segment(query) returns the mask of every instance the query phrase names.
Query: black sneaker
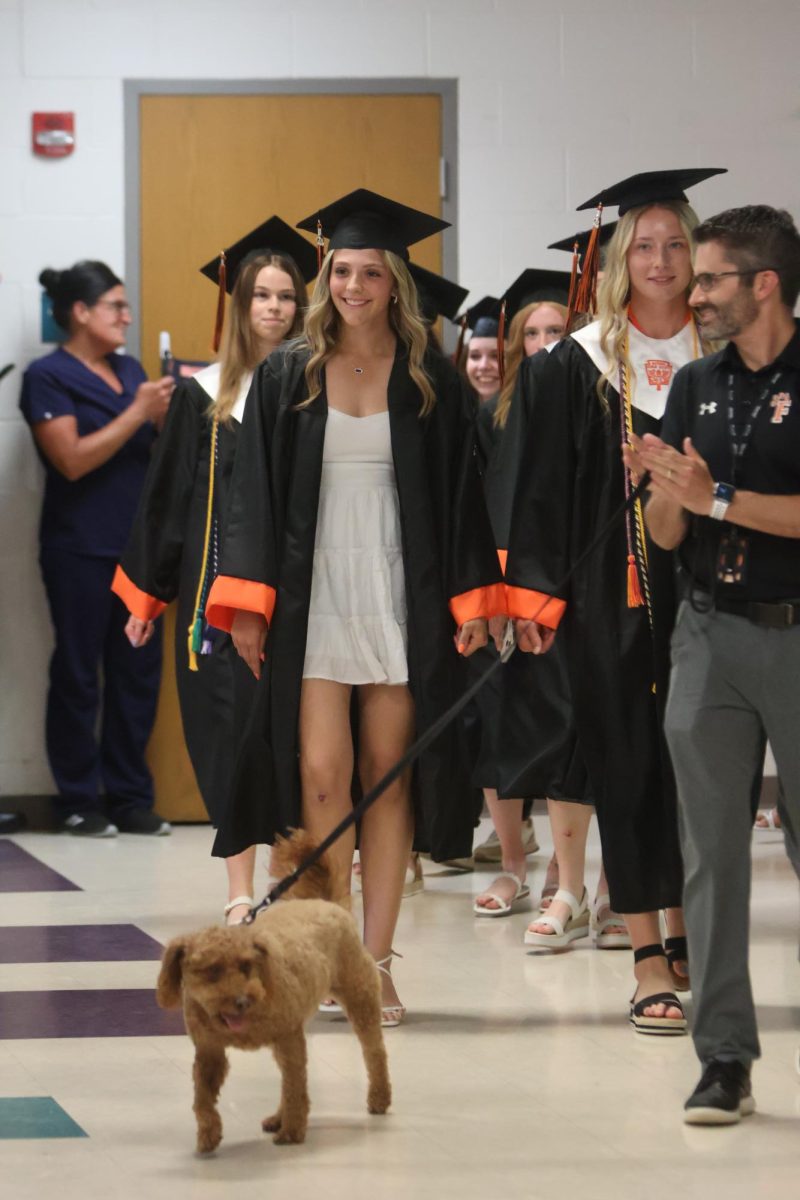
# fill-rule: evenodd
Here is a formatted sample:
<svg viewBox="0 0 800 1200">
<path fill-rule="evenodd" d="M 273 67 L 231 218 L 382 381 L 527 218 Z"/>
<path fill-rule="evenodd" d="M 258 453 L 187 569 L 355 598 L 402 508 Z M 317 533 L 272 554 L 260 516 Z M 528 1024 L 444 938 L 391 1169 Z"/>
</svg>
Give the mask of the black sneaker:
<svg viewBox="0 0 800 1200">
<path fill-rule="evenodd" d="M 62 822 L 62 831 L 78 836 L 101 838 L 108 838 L 117 837 L 118 829 L 103 813 L 90 812 L 83 814 L 72 814 Z"/>
<path fill-rule="evenodd" d="M 120 833 L 156 836 L 166 836 L 172 833 L 172 826 L 156 813 L 151 810 L 140 808 L 130 808 L 115 816 Z"/>
<path fill-rule="evenodd" d="M 726 1125 L 738 1123 L 743 1116 L 751 1115 L 755 1110 L 755 1101 L 751 1092 L 750 1067 L 738 1061 L 728 1062 L 712 1059 L 706 1065 L 699 1083 L 685 1105 L 684 1123 L 704 1125 Z"/>
</svg>

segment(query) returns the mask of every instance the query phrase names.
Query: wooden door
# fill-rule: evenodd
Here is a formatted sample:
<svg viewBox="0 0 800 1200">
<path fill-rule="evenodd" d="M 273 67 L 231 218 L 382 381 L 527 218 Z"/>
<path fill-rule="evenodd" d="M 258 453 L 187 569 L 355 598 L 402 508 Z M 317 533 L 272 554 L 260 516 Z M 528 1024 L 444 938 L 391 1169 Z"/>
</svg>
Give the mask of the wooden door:
<svg viewBox="0 0 800 1200">
<path fill-rule="evenodd" d="M 292 225 L 326 203 L 359 187 L 366 187 L 433 214 L 440 214 L 441 98 L 438 94 L 294 95 L 147 95 L 140 98 L 141 311 L 142 361 L 150 377 L 158 375 L 158 333 L 168 329 L 175 357 L 193 360 L 210 359 L 217 289 L 199 273 L 199 266 L 275 212 Z M 174 821 L 206 819 L 183 741 L 172 657 L 173 615 L 165 643 L 164 671 L 156 724 L 148 751 L 160 812 Z M 434 271 L 441 271 L 441 239 L 437 235 L 413 250 L 414 260 Z"/>
</svg>

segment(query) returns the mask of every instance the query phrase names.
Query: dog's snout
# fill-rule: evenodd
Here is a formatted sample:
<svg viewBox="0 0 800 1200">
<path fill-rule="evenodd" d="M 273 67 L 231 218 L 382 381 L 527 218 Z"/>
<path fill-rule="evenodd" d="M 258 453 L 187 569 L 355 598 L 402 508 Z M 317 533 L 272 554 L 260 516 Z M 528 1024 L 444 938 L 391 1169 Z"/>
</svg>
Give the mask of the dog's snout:
<svg viewBox="0 0 800 1200">
<path fill-rule="evenodd" d="M 240 995 L 234 1000 L 235 1008 L 240 1012 L 244 1011 L 251 1005 L 251 999 L 245 995 Z"/>
</svg>

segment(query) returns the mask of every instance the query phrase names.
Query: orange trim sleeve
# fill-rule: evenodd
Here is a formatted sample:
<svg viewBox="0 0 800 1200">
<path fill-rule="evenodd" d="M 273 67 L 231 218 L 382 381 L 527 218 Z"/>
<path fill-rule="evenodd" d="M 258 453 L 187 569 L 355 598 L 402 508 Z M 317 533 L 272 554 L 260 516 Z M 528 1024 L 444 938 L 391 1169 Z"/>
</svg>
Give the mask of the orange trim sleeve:
<svg viewBox="0 0 800 1200">
<path fill-rule="evenodd" d="M 505 589 L 503 584 L 499 583 L 475 589 L 450 598 L 449 604 L 450 610 L 456 624 L 460 627 L 468 621 L 480 618 L 488 619 L 498 615 L 505 615 L 506 610 Z"/>
<path fill-rule="evenodd" d="M 233 620 L 237 611 L 249 611 L 262 614 L 270 625 L 272 619 L 276 598 L 275 590 L 267 585 L 253 581 L 224 576 L 217 576 L 213 583 L 206 606 L 206 621 L 214 627 L 230 632 Z"/>
<path fill-rule="evenodd" d="M 111 590 L 121 599 L 131 615 L 142 621 L 149 621 L 159 617 L 168 605 L 164 602 L 160 601 L 137 587 L 130 579 L 119 564 L 115 571 L 111 586 Z"/>
<path fill-rule="evenodd" d="M 557 629 L 566 609 L 566 602 L 534 590 L 509 586 L 505 586 L 508 615 L 514 619 L 527 619 L 546 626 L 551 629 Z"/>
<path fill-rule="evenodd" d="M 498 548 L 497 551 L 498 557 L 503 574 L 505 575 L 508 553 L 507 549 Z"/>
</svg>

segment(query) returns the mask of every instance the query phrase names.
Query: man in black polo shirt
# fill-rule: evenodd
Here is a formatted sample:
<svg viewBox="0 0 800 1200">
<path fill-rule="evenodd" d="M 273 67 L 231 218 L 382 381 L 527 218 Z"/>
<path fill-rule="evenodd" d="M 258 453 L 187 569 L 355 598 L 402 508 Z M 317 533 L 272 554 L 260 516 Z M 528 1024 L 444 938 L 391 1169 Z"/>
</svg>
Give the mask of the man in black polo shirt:
<svg viewBox="0 0 800 1200">
<path fill-rule="evenodd" d="M 725 211 L 696 229 L 696 274 L 689 302 L 707 339 L 731 340 L 723 351 L 683 367 L 674 378 L 660 437 L 637 438 L 624 456 L 633 473 L 652 472 L 646 519 L 652 537 L 663 548 L 677 548 L 687 587 L 672 641 L 673 666 L 665 725 L 678 785 L 685 874 L 685 908 L 694 1005 L 694 1043 L 704 1069 L 699 1084 L 685 1106 L 685 1121 L 694 1124 L 731 1124 L 754 1110 L 749 1066 L 760 1053 L 748 964 L 752 780 L 760 768 L 765 735 L 770 740 L 783 786 L 781 812 L 788 855 L 800 876 L 800 333 L 792 315 L 800 287 L 800 235 L 788 214 L 763 205 Z"/>
</svg>

